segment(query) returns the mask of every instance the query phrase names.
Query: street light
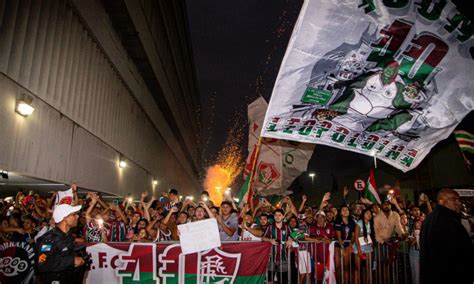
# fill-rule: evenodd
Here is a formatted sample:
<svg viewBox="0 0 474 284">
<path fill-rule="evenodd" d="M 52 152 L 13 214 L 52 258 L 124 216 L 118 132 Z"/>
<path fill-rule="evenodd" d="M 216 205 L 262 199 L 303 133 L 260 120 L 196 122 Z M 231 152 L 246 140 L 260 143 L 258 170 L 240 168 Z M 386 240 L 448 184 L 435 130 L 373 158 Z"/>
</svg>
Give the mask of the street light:
<svg viewBox="0 0 474 284">
<path fill-rule="evenodd" d="M 310 176 L 312 181 L 312 185 L 311 189 L 313 189 L 314 185 L 314 181 L 315 173 L 309 173 L 309 178 Z"/>
</svg>

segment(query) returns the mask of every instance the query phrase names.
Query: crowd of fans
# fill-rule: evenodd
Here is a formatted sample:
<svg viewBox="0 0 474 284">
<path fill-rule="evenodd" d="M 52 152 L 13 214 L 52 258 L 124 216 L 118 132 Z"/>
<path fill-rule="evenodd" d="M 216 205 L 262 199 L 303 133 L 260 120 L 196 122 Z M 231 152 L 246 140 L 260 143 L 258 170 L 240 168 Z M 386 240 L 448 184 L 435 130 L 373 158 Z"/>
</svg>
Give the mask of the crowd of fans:
<svg viewBox="0 0 474 284">
<path fill-rule="evenodd" d="M 159 196 L 143 192 L 138 203 L 126 196 L 122 202 L 105 202 L 98 193 L 90 192 L 81 198 L 78 194 L 76 185 L 72 185 L 73 197 L 71 203 L 83 205 L 78 227 L 73 229 L 72 234 L 77 243 L 112 242 L 158 242 L 179 240 L 178 225 L 214 217 L 218 224 L 221 241 L 266 241 L 273 244 L 272 249 L 271 271 L 285 271 L 285 267 L 293 267 L 293 263 L 298 263 L 297 273 L 292 273 L 292 277 L 300 277 L 301 282 L 311 283 L 311 274 L 318 273 L 316 263 L 325 263 L 327 248 L 332 241 L 336 241 L 335 248 L 335 266 L 344 273 L 337 273 L 337 277 L 347 279 L 352 276 L 356 284 L 360 278 L 367 283 L 367 275 L 359 275 L 373 253 L 375 244 L 389 245 L 400 240 L 406 241 L 408 246 L 405 252 L 409 257 L 409 268 L 412 275 L 413 283 L 417 283 L 419 267 L 420 232 L 425 216 L 431 212 L 434 205 L 425 194 L 421 194 L 417 203 L 409 203 L 392 189 L 381 204 L 371 202 L 364 198 L 351 202 L 347 201 L 348 189 L 344 187 L 342 204 L 336 207 L 331 201 L 331 193 L 326 193 L 318 205 L 310 205 L 305 194 L 298 205 L 291 197 L 285 197 L 276 204 L 272 204 L 264 197 L 255 197 L 253 202 L 240 208 L 230 195 L 226 194 L 219 208 L 214 204 L 205 190 L 197 202 L 187 196 L 183 201 L 175 188 Z M 20 191 L 13 200 L 2 200 L 1 215 L 0 242 L 32 242 L 56 225 L 51 218 L 56 197 L 56 192 L 49 197 L 42 197 L 32 191 L 25 195 Z M 299 241 L 298 250 L 296 256 L 293 250 Z"/>
</svg>

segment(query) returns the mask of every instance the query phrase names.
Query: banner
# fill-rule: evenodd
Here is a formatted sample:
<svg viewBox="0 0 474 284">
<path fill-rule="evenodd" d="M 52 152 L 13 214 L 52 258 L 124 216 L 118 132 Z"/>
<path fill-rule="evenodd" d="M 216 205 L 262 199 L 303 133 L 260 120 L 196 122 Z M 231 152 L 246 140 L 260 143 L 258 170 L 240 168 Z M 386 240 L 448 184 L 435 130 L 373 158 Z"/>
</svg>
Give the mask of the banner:
<svg viewBox="0 0 474 284">
<path fill-rule="evenodd" d="M 287 190 L 295 178 L 307 169 L 307 165 L 312 155 L 315 145 L 269 138 L 262 139 L 254 176 L 251 188 L 259 194 L 264 196 L 273 194 L 280 195 L 286 195 L 290 193 Z M 246 179 L 252 168 L 253 162 L 255 160 L 258 137 L 260 135 L 265 114 L 268 105 L 261 96 L 248 106 L 249 132 L 249 148 L 248 146 L 249 155 L 246 161 L 246 165 L 244 173 L 244 179 Z"/>
<path fill-rule="evenodd" d="M 217 248 L 193 254 L 183 255 L 179 243 L 170 244 L 140 243 L 105 243 L 91 244 L 86 250 L 92 255 L 93 263 L 87 277 L 87 283 L 221 283 L 264 283 L 265 275 L 270 252 L 270 244 L 265 242 L 238 242 L 234 243 L 224 243 L 221 248 Z"/>
<path fill-rule="evenodd" d="M 416 167 L 436 143 L 448 137 L 459 122 L 473 109 L 474 103 L 472 92 L 474 85 L 472 77 L 474 62 L 470 51 L 474 45 L 472 23 L 449 1 L 367 0 L 341 0 L 335 1 L 314 0 L 305 1 L 291 38 L 276 81 L 261 136 L 327 145 L 368 155 L 372 155 L 405 172 Z"/>
</svg>

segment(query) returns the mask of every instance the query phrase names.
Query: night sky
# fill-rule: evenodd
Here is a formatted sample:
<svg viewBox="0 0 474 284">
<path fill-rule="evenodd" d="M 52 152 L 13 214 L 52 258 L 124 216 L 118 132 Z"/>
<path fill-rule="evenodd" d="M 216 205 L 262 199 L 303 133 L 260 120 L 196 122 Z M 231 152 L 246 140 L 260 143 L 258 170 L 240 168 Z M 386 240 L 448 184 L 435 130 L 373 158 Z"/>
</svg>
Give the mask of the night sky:
<svg viewBox="0 0 474 284">
<path fill-rule="evenodd" d="M 186 2 L 196 70 L 202 105 L 201 116 L 202 124 L 203 166 L 210 165 L 226 139 L 229 128 L 236 124 L 245 125 L 247 105 L 260 94 L 268 101 L 295 22 L 303 2 L 299 0 L 261 0 L 257 1 L 239 0 L 234 1 L 200 0 Z M 406 174 L 379 161 L 379 166 L 376 174 L 382 183 L 392 183 L 396 180 L 405 181 L 409 187 L 416 178 L 418 188 L 446 186 L 455 183 L 472 183 L 472 175 L 465 168 L 456 147 L 454 138 L 450 137 L 445 141 L 440 142 L 418 168 Z M 358 154 L 318 145 L 309 164 L 310 171 L 317 172 L 315 187 L 330 190 L 353 181 L 356 177 L 367 178 L 368 172 L 373 165 L 373 158 Z M 294 192 L 306 190 L 312 185 L 310 180 L 305 173 L 301 178 L 294 182 Z M 459 127 L 474 132 L 474 116 L 472 112 Z M 437 165 L 442 162 L 451 162 L 451 170 L 438 170 Z M 452 169 L 463 177 L 454 181 L 444 177 L 449 176 Z M 245 134 L 242 143 L 242 155 L 246 157 L 247 140 Z M 427 185 L 420 185 L 420 180 L 426 179 L 426 170 L 430 176 Z M 452 157 L 446 161 L 446 156 Z"/>
</svg>

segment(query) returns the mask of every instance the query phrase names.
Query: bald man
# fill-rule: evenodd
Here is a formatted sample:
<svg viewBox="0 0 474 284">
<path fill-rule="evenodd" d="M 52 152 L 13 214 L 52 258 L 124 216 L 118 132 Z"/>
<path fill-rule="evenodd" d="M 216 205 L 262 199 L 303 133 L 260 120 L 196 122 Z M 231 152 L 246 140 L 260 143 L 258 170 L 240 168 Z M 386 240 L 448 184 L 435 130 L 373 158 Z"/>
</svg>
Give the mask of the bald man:
<svg viewBox="0 0 474 284">
<path fill-rule="evenodd" d="M 474 261 L 473 262 L 474 254 L 473 245 L 467 232 L 461 223 L 460 217 L 461 207 L 460 197 L 458 193 L 451 189 L 442 189 L 438 194 L 437 200 L 438 204 L 431 214 L 427 216 L 422 228 L 421 234 L 420 267 L 420 279 L 422 284 L 445 283 L 467 283 L 472 284 L 474 279 L 473 275 Z"/>
</svg>

